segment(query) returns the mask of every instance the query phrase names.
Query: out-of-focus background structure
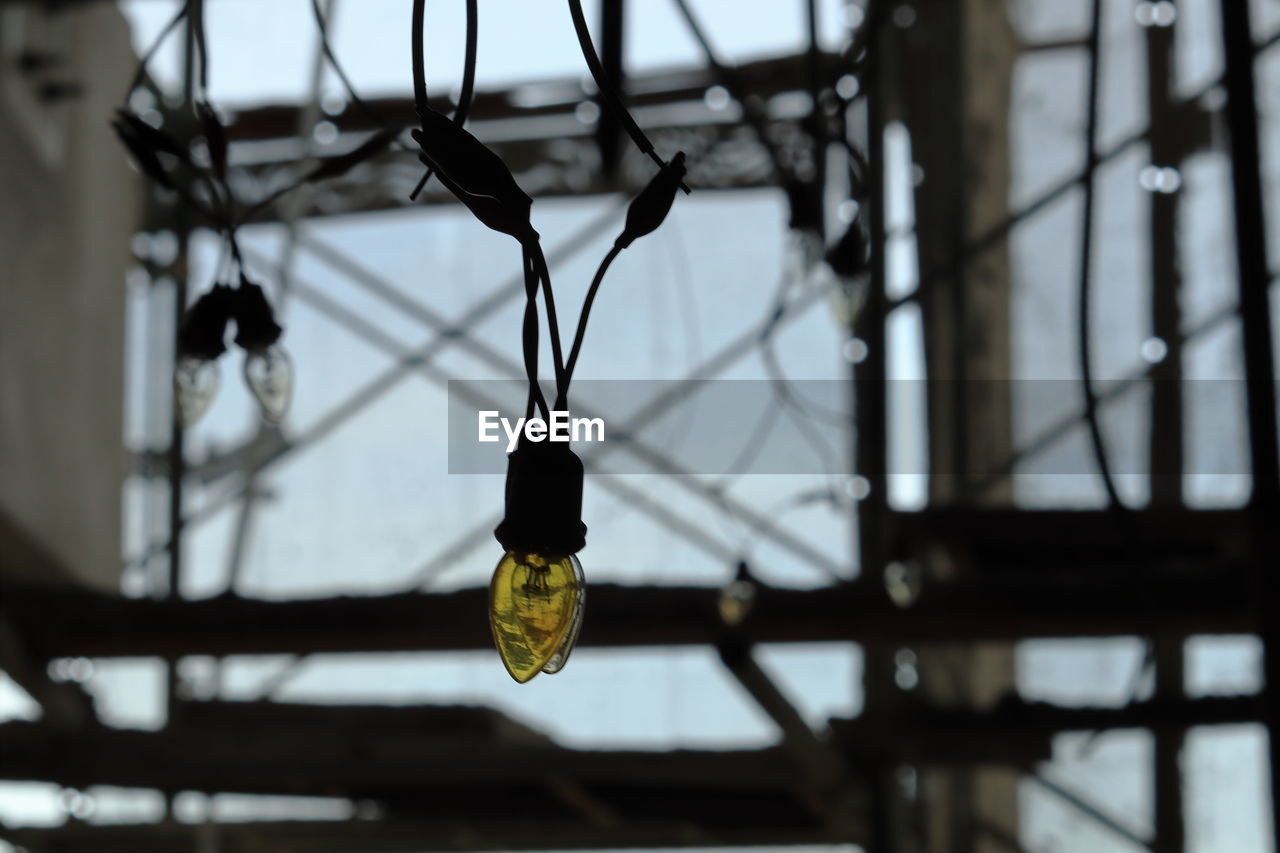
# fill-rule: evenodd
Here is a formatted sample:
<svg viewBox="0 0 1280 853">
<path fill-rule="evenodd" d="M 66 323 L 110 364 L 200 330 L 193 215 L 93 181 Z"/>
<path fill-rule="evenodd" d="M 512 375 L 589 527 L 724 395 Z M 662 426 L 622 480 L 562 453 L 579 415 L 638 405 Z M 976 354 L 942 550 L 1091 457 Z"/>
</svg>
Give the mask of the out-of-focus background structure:
<svg viewBox="0 0 1280 853">
<path fill-rule="evenodd" d="M 448 471 L 445 383 L 518 378 L 522 280 L 510 240 L 482 229 L 437 183 L 410 204 L 420 167 L 397 148 L 336 180 L 288 194 L 242 232 L 248 266 L 273 297 L 298 374 L 293 411 L 279 427 L 264 424 L 225 358 L 222 392 L 206 419 L 189 431 L 175 426 L 170 395 L 177 318 L 218 272 L 221 244 L 169 194 L 144 184 L 108 126 L 122 99 L 149 124 L 192 136 L 192 40 L 181 23 L 128 96 L 138 59 L 180 9 L 174 0 L 0 2 L 0 223 L 5 303 L 0 339 L 0 850 L 236 853 L 770 847 L 880 851 L 1274 851 L 1280 637 L 1280 502 L 1271 272 L 1280 262 L 1280 5 L 1270 0 L 751 0 L 605 0 L 585 4 L 605 66 L 662 154 L 688 153 L 690 187 L 662 228 L 619 259 L 596 307 L 579 374 L 583 379 L 660 380 L 689 392 L 642 401 L 624 439 L 586 450 L 589 596 L 579 649 L 563 673 L 515 686 L 492 651 L 484 609 L 503 479 Z M 211 100 L 228 125 L 232 185 L 248 200 L 357 145 L 383 122 L 414 125 L 406 0 L 199 0 L 206 20 Z M 654 172 L 597 100 L 563 3 L 485 0 L 471 130 L 504 158 L 534 203 L 562 306 L 577 306 L 633 195 Z M 816 474 L 700 473 L 678 463 L 681 439 L 698 429 L 697 379 L 756 380 Z M 427 4 L 427 74 L 434 103 L 451 109 L 462 74 L 463 2 Z M 352 101 L 325 55 L 316 8 L 333 54 L 379 121 Z M 764 426 L 747 423 L 722 439 L 749 455 Z M 841 383 L 844 399 L 807 399 L 805 379 Z M 720 611 L 744 602 L 741 562 L 749 565 L 750 610 L 734 625 Z"/>
</svg>

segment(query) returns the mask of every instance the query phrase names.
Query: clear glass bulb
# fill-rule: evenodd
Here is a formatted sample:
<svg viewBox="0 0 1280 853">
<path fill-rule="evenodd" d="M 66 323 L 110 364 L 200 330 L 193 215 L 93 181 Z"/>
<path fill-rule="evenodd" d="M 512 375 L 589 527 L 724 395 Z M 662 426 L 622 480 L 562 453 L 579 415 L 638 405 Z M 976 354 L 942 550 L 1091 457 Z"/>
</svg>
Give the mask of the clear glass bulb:
<svg viewBox="0 0 1280 853">
<path fill-rule="evenodd" d="M 273 344 L 265 349 L 248 351 L 244 363 L 244 377 L 251 391 L 261 406 L 263 418 L 270 423 L 280 423 L 287 411 L 291 402 L 293 387 L 293 370 L 291 361 L 284 349 L 277 345 Z"/>
<path fill-rule="evenodd" d="M 585 606 L 586 590 L 585 579 L 581 565 L 576 556 L 571 555 L 567 558 L 575 574 L 576 588 L 576 595 L 569 629 L 554 653 L 541 670 L 546 674 L 555 674 L 563 669 L 577 641 L 581 628 Z"/>
<path fill-rule="evenodd" d="M 585 596 L 585 583 L 580 563 L 572 554 L 551 559 L 539 554 L 507 551 L 495 569 L 490 588 L 489 616 L 494 639 L 504 665 L 516 682 L 525 683 L 541 672 L 553 674 L 563 668 L 576 642 L 581 625 Z"/>
<path fill-rule="evenodd" d="M 174 372 L 174 396 L 178 420 L 183 427 L 189 427 L 196 423 L 208 408 L 216 396 L 220 383 L 220 374 L 217 361 L 188 355 L 179 357 Z"/>
</svg>

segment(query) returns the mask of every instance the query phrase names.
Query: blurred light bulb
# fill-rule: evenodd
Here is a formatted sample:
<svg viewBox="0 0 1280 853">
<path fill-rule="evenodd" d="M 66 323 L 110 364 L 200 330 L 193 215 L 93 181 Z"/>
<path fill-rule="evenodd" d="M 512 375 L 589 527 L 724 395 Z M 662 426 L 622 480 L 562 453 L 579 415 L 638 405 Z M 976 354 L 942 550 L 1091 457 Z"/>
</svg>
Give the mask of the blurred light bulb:
<svg viewBox="0 0 1280 853">
<path fill-rule="evenodd" d="M 1151 364 L 1156 364 L 1161 362 L 1168 356 L 1168 345 L 1163 339 L 1153 336 L 1144 341 L 1140 346 L 1140 354 L 1143 359 Z"/>
<path fill-rule="evenodd" d="M 313 128 L 312 133 L 313 139 L 322 146 L 329 145 L 336 141 L 339 135 L 338 127 L 332 122 L 326 120 L 317 122 Z"/>
<path fill-rule="evenodd" d="M 287 412 L 292 398 L 293 382 L 293 370 L 291 361 L 282 347 L 273 344 L 265 348 L 248 351 L 244 363 L 244 377 L 251 391 L 260 404 L 264 419 L 270 423 L 279 423 Z"/>
<path fill-rule="evenodd" d="M 755 584 L 748 580 L 735 580 L 722 587 L 718 603 L 719 614 L 724 624 L 730 627 L 735 627 L 742 623 L 752 608 L 756 592 Z"/>
<path fill-rule="evenodd" d="M 718 84 L 707 89 L 704 95 L 704 102 L 707 107 L 715 111 L 720 111 L 726 109 L 731 102 L 731 98 L 730 94 L 726 88 Z"/>
<path fill-rule="evenodd" d="M 220 374 L 216 360 L 187 355 L 178 358 L 174 373 L 174 397 L 177 417 L 182 427 L 189 427 L 195 424 L 209 407 L 216 396 L 220 385 Z"/>
<path fill-rule="evenodd" d="M 919 597 L 922 586 L 922 570 L 918 563 L 913 560 L 903 562 L 895 561 L 886 566 L 884 573 L 885 588 L 890 598 L 898 607 L 905 608 L 912 606 Z"/>
<path fill-rule="evenodd" d="M 322 111 L 326 114 L 332 116 L 340 115 L 347 108 L 347 99 L 345 95 L 339 92 L 331 92 L 323 95 L 320 103 Z"/>
<path fill-rule="evenodd" d="M 729 627 L 735 627 L 741 624 L 750 612 L 754 604 L 757 588 L 746 562 L 738 562 L 734 578 L 721 589 L 718 601 L 718 609 L 722 622 Z"/>
<path fill-rule="evenodd" d="M 837 242 L 827 249 L 822 259 L 826 262 L 816 264 L 815 285 L 829 287 L 832 309 L 840 323 L 850 329 L 858 320 L 870 289 L 869 243 L 858 217 L 859 207 L 857 201 L 849 200 L 841 204 L 841 218 L 848 217 L 848 226 Z"/>
<path fill-rule="evenodd" d="M 582 622 L 585 598 L 585 581 L 580 561 L 572 554 L 551 558 L 542 554 L 507 551 L 495 569 L 490 588 L 489 617 L 494 640 L 507 671 L 518 683 L 525 683 L 541 672 L 554 674 L 564 667 L 576 643 Z"/>
</svg>

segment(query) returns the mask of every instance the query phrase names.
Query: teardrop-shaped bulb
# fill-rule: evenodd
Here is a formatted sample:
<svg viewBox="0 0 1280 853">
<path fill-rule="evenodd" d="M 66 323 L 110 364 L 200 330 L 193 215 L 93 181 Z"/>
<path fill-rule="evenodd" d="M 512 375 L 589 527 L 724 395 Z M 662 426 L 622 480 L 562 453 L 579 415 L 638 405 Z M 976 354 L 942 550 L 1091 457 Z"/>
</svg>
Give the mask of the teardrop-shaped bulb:
<svg viewBox="0 0 1280 853">
<path fill-rule="evenodd" d="M 263 418 L 270 423 L 278 423 L 285 415 L 291 402 L 293 386 L 293 370 L 291 361 L 284 349 L 274 344 L 263 349 L 248 351 L 244 363 L 244 377 L 251 391 L 260 404 Z"/>
<path fill-rule="evenodd" d="M 585 579 L 580 562 L 575 556 L 571 555 L 567 558 L 575 573 L 577 585 L 577 593 L 574 604 L 570 627 L 564 638 L 555 652 L 541 670 L 546 674 L 555 674 L 563 669 L 577 641 L 581 627 L 585 608 L 586 588 Z"/>
<path fill-rule="evenodd" d="M 527 682 L 551 664 L 556 672 L 568 658 L 581 623 L 581 605 L 584 589 L 582 570 L 576 558 L 570 555 L 551 560 L 536 553 L 519 554 L 508 550 L 496 568 L 491 582 L 489 616 L 494 639 L 504 665 L 516 682 Z"/>
<path fill-rule="evenodd" d="M 174 396 L 178 421 L 184 427 L 189 427 L 196 423 L 208 408 L 216 396 L 220 383 L 220 374 L 216 360 L 200 358 L 195 356 L 181 356 L 175 365 L 174 378 Z"/>
</svg>

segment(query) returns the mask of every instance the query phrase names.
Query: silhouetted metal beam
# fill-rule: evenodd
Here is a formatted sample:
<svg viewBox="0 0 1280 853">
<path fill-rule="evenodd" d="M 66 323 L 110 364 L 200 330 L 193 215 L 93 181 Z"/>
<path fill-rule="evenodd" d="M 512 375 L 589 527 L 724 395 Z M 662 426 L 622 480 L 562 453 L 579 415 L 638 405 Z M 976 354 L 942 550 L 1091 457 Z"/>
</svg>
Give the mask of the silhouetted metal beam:
<svg viewBox="0 0 1280 853">
<path fill-rule="evenodd" d="M 316 728 L 308 725 L 241 729 L 225 727 L 182 727 L 155 732 L 103 728 L 71 735 L 40 723 L 10 722 L 0 724 L 0 778 L 44 780 L 78 788 L 92 784 L 250 793 L 346 796 L 451 790 L 461 793 L 499 784 L 512 788 L 539 787 L 556 775 L 594 786 L 626 785 L 689 792 L 703 786 L 728 791 L 784 791 L 801 772 L 779 747 L 733 751 L 614 751 L 569 749 L 551 744 L 500 743 L 478 738 L 449 736 L 427 729 Z"/>
<path fill-rule="evenodd" d="M 1234 725 L 1258 720 L 1265 712 L 1264 698 L 1260 693 L 1195 699 L 1161 697 L 1130 703 L 1120 707 L 1062 706 L 1044 702 L 1022 700 L 1014 696 L 1007 697 L 989 709 L 952 709 L 909 703 L 900 708 L 881 712 L 867 712 L 858 718 L 831 721 L 836 742 L 852 745 L 863 751 L 870 751 L 887 732 L 906 730 L 924 733 L 946 733 L 962 750 L 964 740 L 984 741 L 1003 733 L 1010 741 L 1028 737 L 1034 741 L 1068 732 L 1093 732 L 1123 729 L 1175 730 L 1202 725 Z"/>
<path fill-rule="evenodd" d="M 737 639 L 727 639 L 718 644 L 717 649 L 721 661 L 738 682 L 783 732 L 783 747 L 792 753 L 805 768 L 813 784 L 820 788 L 827 788 L 835 784 L 843 774 L 843 764 L 835 753 L 830 750 L 807 724 L 796 707 L 760 667 L 753 656 L 750 644 Z"/>
<path fill-rule="evenodd" d="M 599 55 L 606 78 L 611 82 L 613 89 L 629 102 L 625 95 L 626 89 L 624 55 L 625 0 L 604 0 L 600 7 L 600 18 Z M 600 152 L 603 175 L 611 177 L 616 174 L 620 161 L 621 145 L 623 141 L 621 124 L 617 116 L 612 115 L 605 100 L 597 96 L 600 113 L 596 126 L 595 139 Z"/>
<path fill-rule="evenodd" d="M 928 586 L 915 605 L 901 610 L 873 587 L 790 590 L 761 587 L 752 610 L 740 628 L 752 642 L 848 641 L 903 644 L 1054 637 L 1254 633 L 1259 628 L 1255 600 L 1238 573 L 1217 569 L 1193 575 L 1167 573 L 1162 578 L 1084 575 L 1045 581 L 1033 574 L 990 581 L 962 582 Z M 32 656 L 44 659 L 69 656 L 105 657 L 487 649 L 492 645 L 486 614 L 488 589 L 470 589 L 444 594 L 413 594 L 275 602 L 228 597 L 178 602 L 111 598 L 88 593 L 60 593 L 6 585 L 0 589 L 0 610 L 21 634 Z M 714 644 L 724 636 L 714 588 L 593 585 L 579 646 L 618 647 Z"/>
<path fill-rule="evenodd" d="M 738 826 L 707 828 L 686 820 L 642 820 L 615 827 L 602 827 L 575 820 L 517 820 L 488 818 L 482 821 L 428 820 L 406 817 L 393 820 L 297 821 L 196 824 L 175 823 L 111 826 L 74 823 L 58 829 L 24 829 L 3 833 L 14 846 L 42 853 L 159 853 L 207 849 L 195 846 L 200 837 L 216 837 L 219 853 L 261 853 L 265 850 L 304 850 L 310 853 L 477 853 L 526 849 L 532 844 L 551 850 L 591 850 L 700 847 L 778 846 L 794 844 L 843 845 L 859 840 L 817 825 L 801 826 L 744 821 Z"/>
<path fill-rule="evenodd" d="M 1252 478 L 1250 504 L 1254 518 L 1253 544 L 1259 555 L 1256 591 L 1264 609 L 1264 670 L 1269 705 L 1268 718 L 1273 837 L 1280 843 L 1280 603 L 1280 568 L 1276 564 L 1280 541 L 1276 528 L 1276 515 L 1280 508 L 1280 449 L 1277 444 L 1275 355 L 1268 284 L 1266 220 L 1262 176 L 1253 41 L 1249 3 L 1225 0 L 1220 3 L 1227 97 L 1226 115 L 1230 139 L 1233 213 Z"/>
<path fill-rule="evenodd" d="M 1095 823 L 1127 842 L 1141 849 L 1154 850 L 1153 843 L 1137 831 L 1127 826 L 1120 820 L 1107 813 L 1103 808 L 1092 802 L 1085 796 L 1075 792 L 1040 773 L 1033 773 L 1026 777 L 1036 784 L 1090 819 Z"/>
<path fill-rule="evenodd" d="M 476 91 L 468 119 L 481 128 L 487 123 L 550 117 L 572 118 L 577 106 L 589 99 L 578 76 L 526 81 L 506 88 Z M 702 104 L 707 88 L 719 82 L 716 73 L 703 66 L 690 67 L 631 76 L 627 84 L 627 105 L 642 115 L 651 109 L 665 108 L 678 104 Z M 808 57 L 803 53 L 759 60 L 742 65 L 735 70 L 744 90 L 765 99 L 783 92 L 804 90 L 807 84 Z M 291 139 L 296 136 L 299 107 L 295 104 L 274 104 L 241 110 L 232 116 L 227 132 L 233 142 Z M 373 112 L 391 126 L 415 126 L 418 122 L 412 97 L 408 95 L 364 99 Z M 326 118 L 342 133 L 381 129 L 359 110 L 351 109 Z M 432 107 L 441 112 L 450 113 L 456 106 L 449 97 L 438 96 L 428 99 Z M 828 53 L 821 58 L 827 68 L 836 68 L 838 58 Z M 578 122 L 584 133 L 590 135 L 593 130 Z M 730 114 L 721 119 L 728 122 L 734 117 Z"/>
</svg>

